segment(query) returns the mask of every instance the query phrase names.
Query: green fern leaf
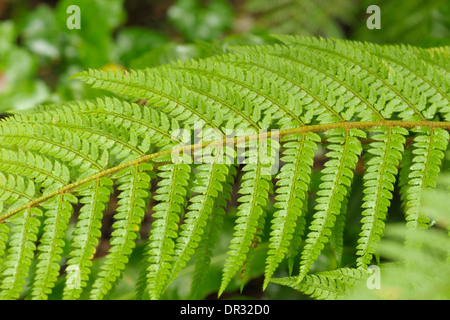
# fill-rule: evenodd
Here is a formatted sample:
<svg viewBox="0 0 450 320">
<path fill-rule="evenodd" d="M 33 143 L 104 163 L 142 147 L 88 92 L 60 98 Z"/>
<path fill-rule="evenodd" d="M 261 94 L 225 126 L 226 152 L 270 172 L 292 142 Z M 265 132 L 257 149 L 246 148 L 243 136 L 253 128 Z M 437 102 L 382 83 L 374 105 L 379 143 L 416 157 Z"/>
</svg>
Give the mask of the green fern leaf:
<svg viewBox="0 0 450 320">
<path fill-rule="evenodd" d="M 7 245 L 9 234 L 10 229 L 8 225 L 1 223 L 0 226 L 0 270 L 2 269 L 3 258 L 6 252 Z"/>
<path fill-rule="evenodd" d="M 341 210 L 339 214 L 336 218 L 335 224 L 332 230 L 331 235 L 329 239 L 329 243 L 330 247 L 334 254 L 336 261 L 337 266 L 340 267 L 342 261 L 344 246 L 344 231 L 346 220 L 346 215 L 348 208 L 349 197 L 345 197 L 341 205 Z M 350 194 L 351 192 L 350 187 L 346 194 Z"/>
<path fill-rule="evenodd" d="M 314 158 L 314 152 L 317 147 L 316 143 L 321 139 L 315 134 L 306 134 L 304 135 L 293 135 L 286 137 L 286 139 L 284 155 L 281 160 L 286 163 L 282 168 L 278 176 L 276 201 L 275 205 L 279 210 L 276 211 L 271 225 L 272 230 L 266 266 L 264 287 L 266 287 L 273 273 L 279 264 L 283 259 L 289 247 L 291 239 L 296 228 L 296 224 L 304 210 L 303 206 L 307 197 L 307 192 L 309 188 L 309 181 Z"/>
<path fill-rule="evenodd" d="M 80 210 L 76 227 L 74 234 L 73 247 L 70 254 L 71 258 L 68 260 L 66 270 L 67 274 L 66 283 L 63 294 L 63 299 L 68 300 L 78 299 L 87 283 L 91 269 L 92 261 L 101 232 L 101 220 L 103 213 L 108 203 L 111 192 L 112 181 L 107 178 L 102 178 L 90 182 L 76 191 L 81 198 L 79 202 L 83 205 Z"/>
<path fill-rule="evenodd" d="M 38 262 L 36 268 L 35 277 L 32 288 L 31 297 L 35 299 L 45 300 L 51 292 L 59 276 L 60 270 L 60 261 L 65 243 L 63 239 L 65 235 L 73 209 L 71 203 L 78 201 L 70 194 L 63 194 L 46 201 L 42 205 L 46 217 L 44 221 L 44 231 L 40 239 L 40 243 L 37 249 L 39 253 L 37 258 Z"/>
<path fill-rule="evenodd" d="M 8 116 L 0 122 L 0 286 L 3 298 L 19 298 L 27 278 L 31 289 L 23 292 L 25 298 L 48 299 L 60 277 L 64 299 L 94 298 L 107 299 L 118 283 L 142 231 L 141 223 L 147 210 L 151 231 L 141 239 L 145 251 L 137 288 L 137 298 L 157 299 L 195 255 L 192 297 L 199 297 L 201 282 L 209 265 L 228 205 L 233 203 L 232 187 L 237 186 L 239 197 L 234 229 L 218 292 L 222 295 L 236 274 L 241 280 L 241 290 L 250 278 L 254 254 L 266 250 L 264 289 L 285 259 L 292 275 L 296 258 L 300 257 L 299 273 L 288 282 L 317 298 L 337 297 L 347 282 L 344 270 L 310 275 L 326 244 L 333 251 L 338 266 L 342 261 L 348 200 L 355 191 L 352 182 L 357 162 L 364 164 L 363 180 L 362 227 L 356 250 L 356 272 L 362 272 L 371 262 L 383 233 L 385 220 L 397 185 L 408 226 L 414 228 L 428 227 L 430 221 L 419 210 L 423 191 L 434 187 L 444 161 L 450 130 L 449 47 L 426 49 L 403 46 L 383 46 L 352 41 L 292 36 L 275 36 L 279 43 L 274 45 L 233 47 L 228 53 L 149 69 L 120 72 L 88 70 L 76 76 L 95 87 L 109 91 L 118 96 L 43 106 Z M 99 272 L 90 272 L 101 232 L 101 221 L 107 208 L 112 208 L 117 196 L 110 250 L 103 259 Z M 309 190 L 310 181 L 316 174 L 322 183 Z M 260 246 L 269 223 L 268 246 Z M 268 216 L 266 209 L 272 203 L 275 209 L 274 216 Z M 324 149 L 325 165 L 315 161 Z M 73 222 L 75 228 L 72 235 L 65 236 Z M 66 272 L 60 275 L 58 270 L 67 262 Z M 67 241 L 68 256 L 62 250 Z M 244 174 L 236 174 L 236 167 Z"/>
<path fill-rule="evenodd" d="M 268 195 L 272 187 L 271 184 L 270 165 L 264 165 L 260 162 L 255 164 L 246 164 L 243 169 L 245 173 L 242 178 L 241 187 L 238 194 L 243 195 L 238 199 L 241 203 L 238 209 L 237 217 L 234 235 L 229 248 L 228 257 L 225 265 L 221 284 L 218 295 L 220 296 L 226 288 L 229 282 L 246 260 L 247 254 L 258 230 L 259 221 L 263 214 L 264 208 L 267 204 L 268 200 Z"/>
<path fill-rule="evenodd" d="M 336 131 L 329 133 L 328 141 L 332 144 L 328 147 L 331 151 L 326 155 L 331 159 L 326 162 L 322 178 L 322 183 L 318 192 L 319 197 L 317 200 L 316 212 L 310 227 L 310 231 L 307 236 L 305 248 L 302 253 L 300 272 L 298 280 L 300 282 L 309 270 L 323 248 L 324 244 L 328 241 L 337 216 L 341 211 L 341 206 L 344 199 L 352 182 L 353 174 L 353 170 L 356 166 L 358 157 L 362 151 L 362 147 L 360 141 L 355 137 L 365 135 L 359 131 Z"/>
<path fill-rule="evenodd" d="M 366 163 L 367 169 L 364 175 L 364 187 L 363 209 L 362 229 L 358 243 L 358 255 L 357 264 L 360 268 L 368 266 L 375 251 L 376 244 L 380 239 L 383 233 L 384 223 L 390 203 L 398 169 L 397 168 L 400 161 L 404 148 L 405 140 L 404 136 L 409 132 L 403 128 L 393 128 L 381 128 L 375 131 L 376 134 L 371 138 L 375 141 L 370 144 L 369 154 L 373 155 Z"/>
<path fill-rule="evenodd" d="M 342 299 L 345 294 L 359 281 L 365 278 L 367 274 L 365 270 L 352 268 L 342 268 L 334 270 L 316 273 L 315 274 L 307 275 L 302 282 L 298 283 L 297 278 L 298 277 L 275 278 L 270 281 L 274 283 L 290 287 L 295 290 L 307 295 L 313 298 L 321 300 L 331 300 Z"/>
<path fill-rule="evenodd" d="M 23 289 L 30 265 L 34 256 L 35 244 L 40 223 L 39 217 L 43 214 L 40 210 L 35 208 L 30 208 L 23 211 L 13 219 L 14 226 L 11 230 L 12 234 L 9 245 L 8 254 L 4 262 L 2 267 L 0 289 L 0 299 L 5 300 L 18 299 Z"/>
<path fill-rule="evenodd" d="M 304 198 L 304 203 L 302 207 L 304 213 L 299 216 L 296 222 L 296 226 L 286 254 L 288 266 L 288 271 L 289 275 L 292 275 L 294 267 L 295 260 L 301 252 L 300 246 L 301 247 L 304 234 L 307 225 L 305 216 L 308 212 L 308 198 Z"/>
<path fill-rule="evenodd" d="M 219 195 L 224 189 L 223 185 L 228 175 L 228 166 L 224 164 L 219 164 L 215 163 L 213 164 L 199 165 L 197 168 L 198 172 L 196 174 L 198 181 L 194 181 L 194 185 L 191 190 L 197 194 L 190 199 L 191 203 L 188 207 L 188 211 L 184 218 L 184 223 L 182 224 L 180 233 L 176 241 L 173 259 L 174 261 L 171 272 L 171 280 L 173 280 L 177 273 L 185 266 L 187 261 L 194 253 L 200 241 L 208 219 L 212 212 L 217 209 L 214 204 Z"/>
<path fill-rule="evenodd" d="M 178 238 L 178 225 L 186 203 L 185 198 L 187 194 L 187 189 L 191 166 L 183 163 L 175 164 L 164 165 L 159 168 L 161 170 L 158 176 L 163 179 L 158 183 L 158 188 L 154 197 L 159 203 L 153 207 L 155 220 L 152 225 L 147 252 L 148 257 L 147 278 L 147 290 L 148 294 L 151 299 L 159 299 L 169 277 L 173 262 L 173 257 L 175 249 L 175 244 L 174 239 Z"/>
<path fill-rule="evenodd" d="M 227 183 L 223 183 L 223 190 L 219 193 L 218 198 L 215 203 L 215 208 L 213 208 L 206 225 L 205 230 L 199 243 L 196 252 L 196 258 L 194 274 L 191 286 L 190 297 L 197 298 L 199 287 L 200 289 L 206 275 L 206 271 L 210 266 L 213 250 L 219 238 L 222 228 L 226 212 L 225 209 L 227 202 L 231 200 L 232 186 L 235 181 L 236 168 L 230 165 L 226 182 Z"/>
<path fill-rule="evenodd" d="M 149 184 L 150 186 L 150 176 L 144 171 L 151 171 L 152 165 L 141 164 L 140 166 L 130 167 L 114 175 L 118 188 L 121 192 L 119 198 L 117 213 L 114 217 L 116 221 L 113 225 L 114 230 L 112 234 L 112 238 L 110 242 L 112 246 L 109 251 L 102 269 L 93 285 L 93 289 L 91 292 L 91 298 L 96 300 L 105 298 L 119 279 L 129 259 L 130 254 L 135 246 L 135 241 L 139 236 L 140 223 L 144 217 L 147 203 Z"/>
<path fill-rule="evenodd" d="M 412 228 L 426 228 L 429 224 L 429 219 L 421 215 L 419 211 L 421 204 L 421 196 L 424 190 L 435 187 L 444 153 L 447 148 L 449 137 L 448 132 L 439 128 L 433 129 L 427 128 L 423 128 L 419 134 L 415 137 L 412 151 L 413 155 L 408 178 L 408 183 L 409 187 L 406 191 L 406 206 L 405 210 L 407 225 Z"/>
</svg>

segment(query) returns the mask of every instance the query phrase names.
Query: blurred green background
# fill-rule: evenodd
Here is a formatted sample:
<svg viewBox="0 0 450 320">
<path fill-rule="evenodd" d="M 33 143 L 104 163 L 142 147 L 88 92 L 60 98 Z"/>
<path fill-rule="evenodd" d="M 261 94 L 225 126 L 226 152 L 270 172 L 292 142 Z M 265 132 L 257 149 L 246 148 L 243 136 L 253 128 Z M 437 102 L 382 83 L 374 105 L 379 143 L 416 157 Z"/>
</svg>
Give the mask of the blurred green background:
<svg viewBox="0 0 450 320">
<path fill-rule="evenodd" d="M 401 43 L 426 47 L 450 45 L 450 1 L 446 0 L 269 0 L 128 0 L 28 1 L 0 0 L 0 118 L 9 112 L 41 104 L 93 98 L 107 94 L 68 78 L 75 73 L 91 67 L 116 70 L 146 68 L 168 63 L 174 60 L 204 57 L 225 52 L 227 47 L 238 44 L 264 44 L 276 41 L 269 35 L 277 33 L 342 38 L 381 43 Z M 296 299 L 305 297 L 288 288 L 270 284 L 265 292 L 261 291 L 266 241 L 259 246 L 249 273 L 251 279 L 244 289 L 243 294 L 239 296 L 240 282 L 233 283 L 224 298 Z M 197 298 L 214 298 L 221 279 L 221 272 L 233 227 L 233 212 L 228 217 L 204 284 L 197 293 Z M 342 266 L 351 263 L 359 230 L 360 176 L 355 181 L 355 194 L 349 202 Z M 133 299 L 142 247 L 138 246 L 120 284 L 112 297 L 118 299 Z M 171 285 L 165 295 L 166 299 L 187 299 L 194 270 L 191 263 Z M 368 30 L 366 23 L 368 16 L 365 9 L 374 3 L 381 8 L 381 30 Z M 67 19 L 72 15 L 66 11 L 71 4 L 80 7 L 81 29 L 67 28 Z M 336 257 L 325 251 L 315 265 L 315 271 L 336 268 Z M 94 272 L 102 262 L 101 258 L 107 250 L 108 229 L 104 230 L 105 246 L 98 249 Z M 394 221 L 404 219 L 394 206 L 390 219 Z M 318 186 L 319 174 L 313 173 L 312 189 Z M 60 291 L 56 290 L 52 298 L 58 298 Z M 281 271 L 277 276 L 287 276 Z M 284 264 L 280 270 L 288 270 Z"/>
<path fill-rule="evenodd" d="M 102 94 L 76 81 L 67 81 L 70 75 L 87 68 L 143 68 L 167 63 L 175 59 L 186 59 L 205 56 L 222 52 L 230 45 L 244 43 L 257 44 L 271 42 L 270 33 L 283 33 L 354 39 L 382 43 L 405 43 L 424 46 L 450 45 L 450 2 L 446 0 L 398 0 L 394 1 L 344 0 L 118 0 L 87 0 L 37 1 L 0 0 L 0 114 L 11 110 L 28 108 L 41 103 L 90 98 Z M 377 4 L 381 10 L 381 30 L 369 30 L 366 25 L 367 16 L 366 9 L 371 4 Z M 66 22 L 70 15 L 66 9 L 73 4 L 79 6 L 81 13 L 81 29 L 68 29 Z"/>
</svg>

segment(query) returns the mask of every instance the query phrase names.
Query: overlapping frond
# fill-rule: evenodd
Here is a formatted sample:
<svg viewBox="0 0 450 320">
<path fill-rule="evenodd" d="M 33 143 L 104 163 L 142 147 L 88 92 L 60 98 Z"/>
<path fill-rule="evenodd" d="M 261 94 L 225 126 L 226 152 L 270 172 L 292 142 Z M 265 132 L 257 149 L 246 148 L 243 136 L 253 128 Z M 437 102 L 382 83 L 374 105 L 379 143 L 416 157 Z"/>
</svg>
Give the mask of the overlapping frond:
<svg viewBox="0 0 450 320">
<path fill-rule="evenodd" d="M 320 272 L 306 276 L 304 282 L 298 283 L 298 277 L 274 278 L 270 282 L 277 284 L 287 286 L 313 298 L 321 300 L 334 300 L 341 299 L 357 282 L 367 278 L 367 271 L 362 269 L 348 268 L 341 268 L 336 270 Z"/>
</svg>

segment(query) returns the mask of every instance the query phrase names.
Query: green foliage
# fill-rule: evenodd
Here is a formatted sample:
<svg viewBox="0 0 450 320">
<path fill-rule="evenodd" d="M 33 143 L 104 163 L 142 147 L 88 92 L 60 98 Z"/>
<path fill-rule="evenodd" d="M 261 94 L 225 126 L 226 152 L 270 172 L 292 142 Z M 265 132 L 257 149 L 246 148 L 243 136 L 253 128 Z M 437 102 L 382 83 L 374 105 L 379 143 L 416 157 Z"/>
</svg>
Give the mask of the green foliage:
<svg viewBox="0 0 450 320">
<path fill-rule="evenodd" d="M 110 197 L 112 181 L 108 178 L 102 178 L 91 182 L 81 187 L 77 194 L 80 198 L 79 202 L 82 204 L 74 232 L 74 237 L 72 241 L 72 248 L 66 270 L 68 274 L 66 281 L 63 298 L 66 299 L 77 299 L 81 296 L 82 289 L 86 284 L 90 273 L 92 262 L 92 258 L 95 252 L 101 232 L 101 220 L 102 216 Z M 120 269 L 120 263 L 117 267 Z"/>
<path fill-rule="evenodd" d="M 358 258 L 357 262 L 358 266 L 368 266 L 372 259 L 372 254 L 375 253 L 375 246 L 379 241 L 382 235 L 384 228 L 384 222 L 386 218 L 390 204 L 390 200 L 393 198 L 392 194 L 397 173 L 397 169 L 403 152 L 405 141 L 404 135 L 408 134 L 407 130 L 400 128 L 392 128 L 375 134 L 372 138 L 375 141 L 371 143 L 368 152 L 373 155 L 367 163 L 368 168 L 364 176 L 364 195 L 362 207 L 366 209 L 363 211 L 362 230 L 358 243 Z"/>
<path fill-rule="evenodd" d="M 364 277 L 383 234 L 400 167 L 400 191 L 408 227 L 414 229 L 428 226 L 425 213 L 419 213 L 417 195 L 435 186 L 447 146 L 450 114 L 447 49 L 431 50 L 400 46 L 380 46 L 349 41 L 287 36 L 277 36 L 283 44 L 236 47 L 224 54 L 142 70 L 112 71 L 89 69 L 74 76 L 99 89 L 108 91 L 117 96 L 55 105 L 45 105 L 9 116 L 0 122 L 0 222 L 1 297 L 8 299 L 23 297 L 37 299 L 47 299 L 57 284 L 62 285 L 62 299 L 94 298 L 103 300 L 112 294 L 139 244 L 142 253 L 136 297 L 159 299 L 184 269 L 193 267 L 192 297 L 198 296 L 222 229 L 225 217 L 232 215 L 234 228 L 223 263 L 221 282 L 216 289 L 221 296 L 238 278 L 242 290 L 262 249 L 265 254 L 265 289 L 271 281 L 291 287 L 316 298 L 340 298 L 351 284 Z M 358 165 L 363 167 L 361 230 L 355 242 L 353 260 L 341 268 L 346 219 Z M 115 211 L 108 253 L 96 272 L 93 267 L 106 210 Z M 336 254 L 336 267 L 317 272 L 321 255 L 330 249 Z M 286 260 L 291 273 L 289 278 L 276 279 Z M 142 221 L 151 219 L 150 231 L 143 234 Z M 318 155 L 322 155 L 323 166 L 314 167 Z M 34 274 L 28 286 L 24 286 L 28 274 Z M 60 263 L 66 272 L 58 276 Z M 237 201 L 235 212 L 228 207 Z M 405 151 L 407 139 L 412 141 Z M 402 61 L 414 61 L 414 66 Z M 36 267 L 31 263 L 36 255 Z M 66 232 L 68 244 L 63 243 Z"/>
<path fill-rule="evenodd" d="M 40 221 L 38 217 L 42 215 L 41 211 L 37 209 L 26 209 L 20 217 L 16 217 L 14 227 L 10 230 L 13 234 L 10 239 L 9 243 L 8 254 L 2 266 L 2 279 L 0 287 L 1 291 L 0 295 L 0 299 L 4 300 L 17 299 L 19 298 L 31 265 L 35 250 Z"/>
<path fill-rule="evenodd" d="M 341 268 L 336 270 L 319 272 L 311 275 L 307 275 L 303 281 L 299 283 L 297 277 L 277 278 L 272 280 L 273 283 L 290 287 L 295 290 L 316 299 L 325 300 L 325 299 L 330 300 L 342 299 L 351 287 L 357 284 L 361 280 L 367 277 L 365 270 L 352 268 Z"/>
<path fill-rule="evenodd" d="M 103 298 L 108 294 L 119 279 L 124 269 L 135 246 L 135 240 L 139 238 L 139 228 L 145 214 L 149 194 L 148 190 L 150 186 L 150 176 L 144 171 L 149 171 L 153 168 L 147 164 L 142 164 L 138 166 L 127 168 L 117 173 L 114 177 L 117 181 L 117 189 L 121 191 L 119 197 L 117 212 L 115 216 L 115 222 L 113 225 L 114 231 L 111 238 L 111 247 L 101 271 L 93 284 L 92 299 L 99 299 Z"/>
<path fill-rule="evenodd" d="M 251 13 L 255 18 L 255 27 L 269 29 L 272 33 L 285 34 L 297 34 L 305 36 L 344 37 L 344 28 L 354 24 L 359 7 L 359 5 L 353 1 L 345 0 L 332 1 L 328 0 L 315 1 L 299 0 L 276 0 L 272 1 L 256 0 L 248 0 L 245 5 L 247 11 Z"/>
<path fill-rule="evenodd" d="M 38 61 L 32 54 L 25 49 L 18 47 L 15 43 L 18 31 L 16 26 L 10 21 L 5 21 L 0 23 L 0 112 L 15 109 L 26 109 L 47 100 L 49 93 L 49 89 L 42 80 L 33 81 L 36 76 L 38 67 Z"/>
<path fill-rule="evenodd" d="M 325 244 L 328 240 L 337 217 L 341 212 L 341 206 L 347 196 L 350 185 L 353 178 L 353 173 L 359 156 L 362 151 L 361 143 L 355 136 L 365 137 L 356 128 L 348 131 L 344 130 L 338 130 L 328 133 L 330 137 L 327 139 L 331 144 L 327 148 L 331 151 L 326 155 L 329 159 L 324 166 L 322 180 L 316 201 L 315 213 L 312 221 L 309 227 L 310 231 L 307 236 L 302 254 L 298 283 L 302 281 L 304 276 L 308 273 L 312 265 L 323 249 Z"/>
<path fill-rule="evenodd" d="M 401 42 L 405 44 L 425 46 L 427 47 L 449 45 L 450 33 L 450 22 L 448 18 L 450 7 L 449 1 L 441 0 L 433 0 L 424 2 L 419 0 L 401 0 L 394 2 L 387 0 L 380 0 L 375 3 L 369 0 L 361 0 L 360 4 L 362 16 L 366 19 L 369 15 L 364 12 L 367 7 L 374 4 L 379 6 L 381 13 L 381 29 L 368 29 L 364 23 L 356 25 L 351 37 L 356 40 L 362 40 L 379 43 L 396 43 Z M 363 18 L 362 22 L 366 22 Z M 414 30 L 413 34 L 410 30 Z"/>
<path fill-rule="evenodd" d="M 175 251 L 175 240 L 178 236 L 178 225 L 186 203 L 187 191 L 186 189 L 189 178 L 190 166 L 186 164 L 183 163 L 179 164 L 170 164 L 159 167 L 161 171 L 159 174 L 161 180 L 158 184 L 158 188 L 154 197 L 159 203 L 153 207 L 154 212 L 153 214 L 154 220 L 149 237 L 148 247 L 147 288 L 149 297 L 153 299 L 158 299 L 163 290 L 169 277 Z"/>
<path fill-rule="evenodd" d="M 306 202 L 310 179 L 311 172 L 311 168 L 314 162 L 314 154 L 317 147 L 317 143 L 320 142 L 320 137 L 313 133 L 308 133 L 304 135 L 297 134 L 286 136 L 284 145 L 285 149 L 283 156 L 281 159 L 285 164 L 278 173 L 276 204 L 278 210 L 274 213 L 270 244 L 265 275 L 265 287 L 272 275 L 288 251 L 290 243 L 294 243 L 293 239 L 296 233 L 301 234 L 296 228 L 298 226 L 302 227 L 305 223 L 304 215 L 307 213 Z"/>
<path fill-rule="evenodd" d="M 419 212 L 433 220 L 433 226 L 427 229 L 419 228 L 405 228 L 405 225 L 391 224 L 386 227 L 386 236 L 379 244 L 378 253 L 385 262 L 380 265 L 381 283 L 378 289 L 368 289 L 365 282 L 355 283 L 354 289 L 346 292 L 343 298 L 348 299 L 390 299 L 415 300 L 419 299 L 436 300 L 448 300 L 450 296 L 449 285 L 450 257 L 449 253 L 450 243 L 449 232 L 450 224 L 448 207 L 449 181 L 448 174 L 443 174 L 436 189 L 423 191 L 421 195 L 422 199 Z M 416 246 L 411 246 L 412 242 Z"/>
<path fill-rule="evenodd" d="M 231 7 L 227 1 L 223 0 L 218 0 L 210 1 L 207 5 L 203 5 L 201 1 L 189 0 L 178 0 L 168 9 L 168 18 L 173 24 L 183 35 L 187 40 L 192 41 L 196 40 L 209 41 L 213 40 L 224 33 L 231 25 L 233 20 Z"/>
</svg>

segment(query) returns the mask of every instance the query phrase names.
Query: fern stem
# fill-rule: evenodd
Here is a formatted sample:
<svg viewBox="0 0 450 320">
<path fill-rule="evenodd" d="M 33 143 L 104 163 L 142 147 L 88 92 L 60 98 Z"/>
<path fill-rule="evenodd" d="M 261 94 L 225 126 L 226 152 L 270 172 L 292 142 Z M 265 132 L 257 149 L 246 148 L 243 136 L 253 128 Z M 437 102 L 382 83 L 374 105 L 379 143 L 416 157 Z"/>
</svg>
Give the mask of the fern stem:
<svg viewBox="0 0 450 320">
<path fill-rule="evenodd" d="M 376 127 L 401 127 L 407 129 L 418 127 L 429 127 L 430 129 L 439 128 L 450 131 L 450 122 L 430 121 L 414 121 L 392 120 L 382 120 L 378 121 L 366 121 L 340 122 L 311 125 L 260 133 L 248 136 L 234 138 L 233 145 L 262 138 L 270 138 L 274 136 L 282 137 L 286 135 L 297 133 L 318 132 L 322 132 L 333 129 L 341 128 L 348 130 L 356 128 L 361 129 L 368 129 Z M 15 215 L 25 209 L 36 206 L 45 201 L 59 194 L 70 192 L 86 183 L 100 178 L 105 177 L 131 166 L 135 166 L 175 152 L 198 150 L 214 144 L 222 144 L 229 143 L 230 139 L 219 139 L 219 140 L 188 145 L 145 155 L 123 164 L 103 170 L 87 178 L 74 182 L 45 195 L 35 199 L 24 205 L 16 208 L 4 214 L 0 215 L 0 224 L 10 217 Z"/>
</svg>

